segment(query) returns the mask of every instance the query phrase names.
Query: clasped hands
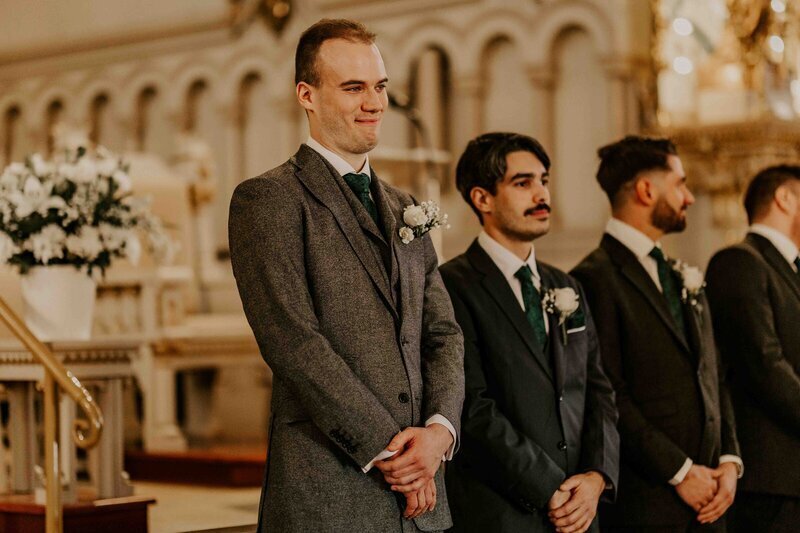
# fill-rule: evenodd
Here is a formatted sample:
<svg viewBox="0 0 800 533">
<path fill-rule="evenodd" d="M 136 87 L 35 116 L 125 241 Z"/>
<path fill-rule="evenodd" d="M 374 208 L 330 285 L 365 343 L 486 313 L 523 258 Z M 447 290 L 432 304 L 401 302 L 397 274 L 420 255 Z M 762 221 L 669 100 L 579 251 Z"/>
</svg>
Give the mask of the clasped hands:
<svg viewBox="0 0 800 533">
<path fill-rule="evenodd" d="M 566 479 L 555 492 L 548 503 L 549 511 L 548 517 L 558 533 L 582 533 L 588 530 L 596 514 L 599 499 L 606 486 L 605 478 L 599 472 L 591 471 L 581 474 L 576 474 Z"/>
<path fill-rule="evenodd" d="M 442 458 L 453 442 L 453 438 L 449 430 L 441 424 L 434 423 L 427 427 L 409 427 L 397 434 L 387 446 L 387 450 L 396 453 L 388 459 L 376 462 L 374 466 L 382 472 L 385 480 L 393 491 L 403 493 L 406 498 L 405 518 L 415 518 L 435 508 L 436 500 L 436 486 L 433 478 L 439 468 Z"/>
<path fill-rule="evenodd" d="M 735 463 L 726 462 L 713 469 L 700 465 L 693 465 L 682 482 L 675 487 L 680 497 L 698 513 L 697 520 L 701 523 L 712 523 L 721 517 L 733 502 L 737 485 L 738 473 Z"/>
</svg>

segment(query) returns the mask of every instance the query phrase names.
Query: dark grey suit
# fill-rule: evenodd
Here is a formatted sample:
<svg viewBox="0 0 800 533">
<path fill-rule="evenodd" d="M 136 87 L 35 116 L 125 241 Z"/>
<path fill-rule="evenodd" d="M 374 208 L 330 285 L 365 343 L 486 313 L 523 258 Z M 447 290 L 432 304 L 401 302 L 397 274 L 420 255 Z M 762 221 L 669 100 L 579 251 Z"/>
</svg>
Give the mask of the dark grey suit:
<svg viewBox="0 0 800 533">
<path fill-rule="evenodd" d="M 387 531 L 442 530 L 451 524 L 441 470 L 437 475 L 438 503 L 435 510 L 411 521 L 400 518 L 406 500 L 391 492 L 376 468 L 366 475 L 361 471 L 403 427 L 421 426 L 432 414 L 442 414 L 458 428 L 463 397 L 462 337 L 437 269 L 437 257 L 428 236 L 403 245 L 396 234 L 403 207 L 412 203 L 412 198 L 374 178 L 372 189 L 383 226 L 379 229 L 336 171 L 315 151 L 304 145 L 286 164 L 238 185 L 231 202 L 229 232 L 232 265 L 245 311 L 263 356 L 274 372 L 273 410 L 270 452 L 261 505 L 259 531 Z"/>
<path fill-rule="evenodd" d="M 730 370 L 733 402 L 746 472 L 741 481 L 734 508 L 735 530 L 789 531 L 800 526 L 800 277 L 769 240 L 751 232 L 742 243 L 719 251 L 710 262 L 708 272 L 708 294 L 721 353 Z M 764 506 L 776 508 L 771 513 Z"/>
<path fill-rule="evenodd" d="M 709 309 L 704 295 L 700 297 L 698 306 L 683 305 L 688 332 L 682 332 L 671 315 L 665 298 L 634 254 L 616 239 L 605 234 L 599 248 L 587 257 L 571 272 L 583 285 L 596 322 L 604 368 L 616 390 L 621 441 L 620 474 L 617 503 L 601 508 L 602 526 L 639 528 L 643 530 L 659 527 L 676 531 L 686 531 L 696 523 L 696 514 L 677 494 L 669 482 L 683 465 L 687 456 L 700 465 L 716 467 L 721 454 L 739 455 L 733 412 L 726 386 L 721 380 Z M 723 519 L 705 529 L 725 529 Z"/>
<path fill-rule="evenodd" d="M 447 484 L 455 532 L 541 532 L 554 531 L 546 515 L 549 499 L 567 476 L 590 470 L 598 471 L 617 486 L 619 437 L 615 425 L 617 416 L 613 391 L 601 367 L 597 339 L 589 308 L 581 297 L 582 324 L 574 324 L 565 347 L 557 317 L 549 314 L 549 350 L 543 350 L 536 340 L 533 329 L 505 277 L 476 241 L 467 252 L 442 266 L 441 271 L 465 337 L 466 400 L 462 420 L 462 446 L 459 454 L 447 468 Z M 543 263 L 538 263 L 543 289 L 569 287 L 580 293 L 578 283 L 564 273 Z"/>
</svg>

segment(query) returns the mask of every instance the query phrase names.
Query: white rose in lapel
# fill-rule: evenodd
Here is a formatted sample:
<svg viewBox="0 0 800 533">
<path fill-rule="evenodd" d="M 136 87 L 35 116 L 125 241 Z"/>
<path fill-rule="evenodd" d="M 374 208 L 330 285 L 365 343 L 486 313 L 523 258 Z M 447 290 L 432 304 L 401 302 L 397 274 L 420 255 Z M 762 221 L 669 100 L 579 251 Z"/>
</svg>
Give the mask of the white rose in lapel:
<svg viewBox="0 0 800 533">
<path fill-rule="evenodd" d="M 706 284 L 704 278 L 702 271 L 698 268 L 676 259 L 673 263 L 673 269 L 677 272 L 681 279 L 681 299 L 683 303 L 687 303 L 700 312 L 702 312 L 702 307 L 699 302 L 699 298 L 703 291 Z"/>
<path fill-rule="evenodd" d="M 404 227 L 399 230 L 399 235 L 403 244 L 408 244 L 415 239 L 414 231 L 410 227 Z"/>
<path fill-rule="evenodd" d="M 579 308 L 579 295 L 570 287 L 553 289 L 554 295 L 554 302 L 555 308 L 559 311 L 560 319 L 560 323 L 562 322 Z"/>
<path fill-rule="evenodd" d="M 695 292 L 700 290 L 704 284 L 704 277 L 701 270 L 699 268 L 691 266 L 686 266 L 681 273 L 684 287 L 690 292 Z"/>
<path fill-rule="evenodd" d="M 405 208 L 403 215 L 403 219 L 406 224 L 411 227 L 423 225 L 428 222 L 428 218 L 422 206 L 412 205 Z"/>
<path fill-rule="evenodd" d="M 447 229 L 451 226 L 447 225 L 448 214 L 440 215 L 439 205 L 433 201 L 424 201 L 417 205 L 410 205 L 404 208 L 403 215 L 403 221 L 408 225 L 399 229 L 399 235 L 403 244 L 408 244 L 413 241 L 415 237 L 420 237 L 432 229 L 443 226 Z"/>
<path fill-rule="evenodd" d="M 566 347 L 568 338 L 566 328 L 566 320 L 579 309 L 579 296 L 573 288 L 569 287 L 549 289 L 544 293 L 542 300 L 542 305 L 547 313 L 553 315 L 558 315 L 558 325 L 560 326 L 562 341 Z"/>
</svg>

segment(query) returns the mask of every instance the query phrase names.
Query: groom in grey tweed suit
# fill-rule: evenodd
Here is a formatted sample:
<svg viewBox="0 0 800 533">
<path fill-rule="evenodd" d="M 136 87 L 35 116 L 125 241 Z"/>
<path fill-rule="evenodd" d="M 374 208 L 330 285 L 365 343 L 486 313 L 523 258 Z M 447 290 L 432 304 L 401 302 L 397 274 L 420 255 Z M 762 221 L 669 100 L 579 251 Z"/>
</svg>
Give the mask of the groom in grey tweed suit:
<svg viewBox="0 0 800 533">
<path fill-rule="evenodd" d="M 309 119 L 310 138 L 287 163 L 238 185 L 230 204 L 229 235 L 232 265 L 246 315 L 265 359 L 274 372 L 273 412 L 269 457 L 259 513 L 259 531 L 306 531 L 398 532 L 443 530 L 451 525 L 440 464 L 456 449 L 464 389 L 462 336 L 438 272 L 436 253 L 427 235 L 404 245 L 398 237 L 404 207 L 415 203 L 410 196 L 381 182 L 370 168 L 367 153 L 376 146 L 383 112 L 387 107 L 387 76 L 372 34 L 356 22 L 324 19 L 304 32 L 296 56 L 297 96 Z"/>
</svg>

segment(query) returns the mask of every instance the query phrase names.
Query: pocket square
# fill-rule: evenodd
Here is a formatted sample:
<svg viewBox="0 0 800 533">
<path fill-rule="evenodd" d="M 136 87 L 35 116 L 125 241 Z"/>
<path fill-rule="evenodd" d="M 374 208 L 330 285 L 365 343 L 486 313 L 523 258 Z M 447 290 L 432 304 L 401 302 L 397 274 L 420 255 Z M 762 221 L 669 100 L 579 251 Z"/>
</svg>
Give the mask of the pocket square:
<svg viewBox="0 0 800 533">
<path fill-rule="evenodd" d="M 567 333 L 573 332 L 586 328 L 586 319 L 584 314 L 582 308 L 580 308 L 567 318 L 566 323 L 566 327 Z"/>
<path fill-rule="evenodd" d="M 583 326 L 577 327 L 571 329 L 567 329 L 566 333 L 569 334 L 577 333 L 578 332 L 584 331 L 586 330 L 586 326 L 584 324 Z"/>
</svg>

